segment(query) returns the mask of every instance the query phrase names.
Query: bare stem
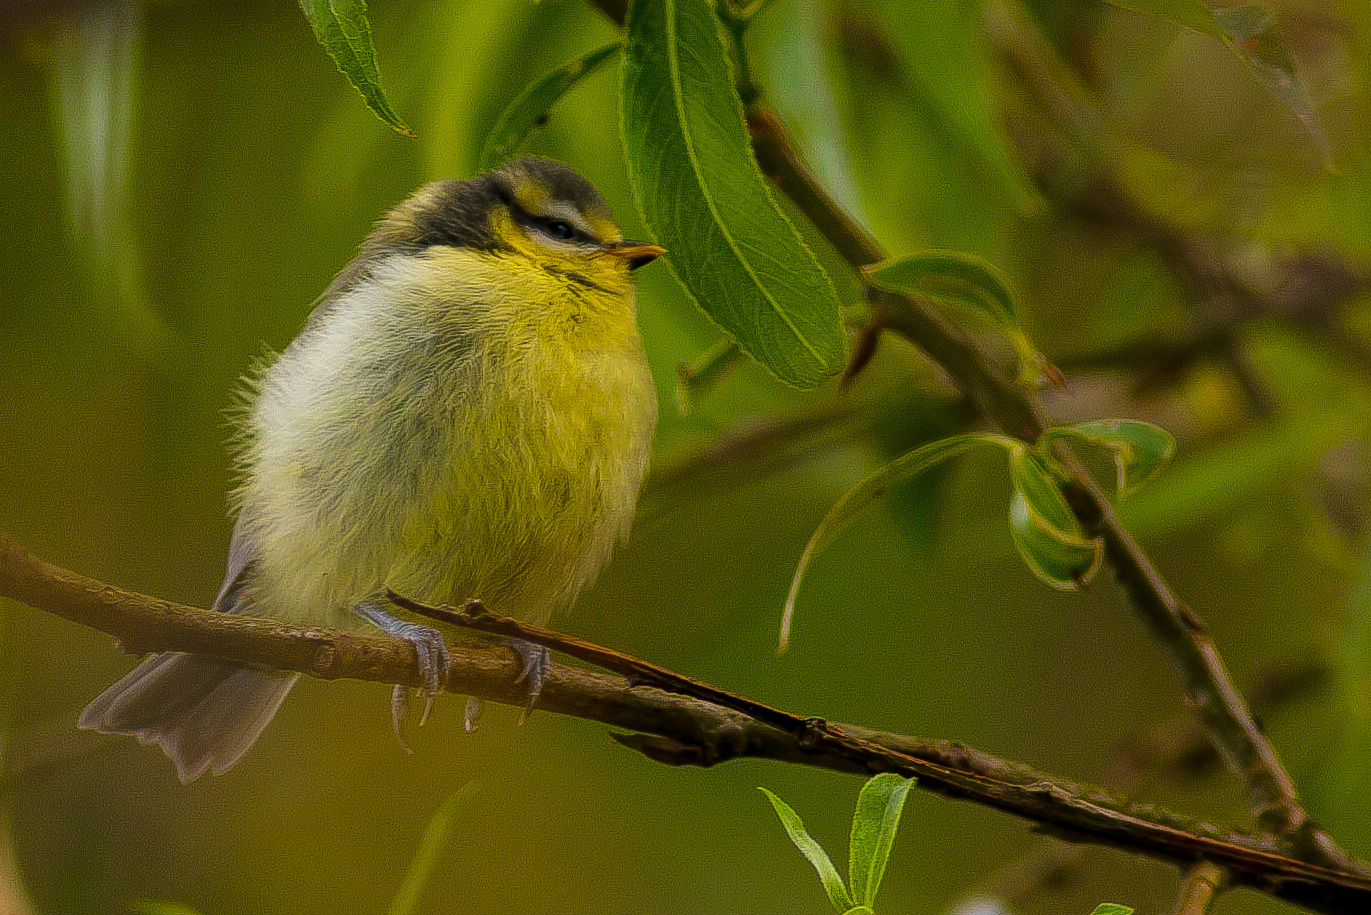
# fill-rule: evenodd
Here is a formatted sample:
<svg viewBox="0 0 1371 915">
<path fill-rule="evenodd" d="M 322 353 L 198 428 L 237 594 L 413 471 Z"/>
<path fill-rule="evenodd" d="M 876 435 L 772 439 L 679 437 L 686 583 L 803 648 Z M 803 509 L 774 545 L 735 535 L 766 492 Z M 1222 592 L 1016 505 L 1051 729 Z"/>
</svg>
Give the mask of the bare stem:
<svg viewBox="0 0 1371 915">
<path fill-rule="evenodd" d="M 1218 896 L 1228 883 L 1227 875 L 1223 868 L 1209 861 L 1200 861 L 1191 867 L 1182 885 L 1182 890 L 1175 909 L 1175 915 L 1207 915 Z"/>
<path fill-rule="evenodd" d="M 917 777 L 922 788 L 1012 813 L 1064 838 L 1113 846 L 1187 866 L 1202 860 L 1217 862 L 1233 874 L 1233 880 L 1317 912 L 1340 915 L 1371 910 L 1371 877 L 1297 860 L 1282 854 L 1269 838 L 1228 831 L 1149 805 L 1132 805 L 1113 796 L 956 743 L 924 740 L 793 715 L 603 648 L 483 613 L 472 613 L 468 624 L 566 649 L 628 671 L 631 680 L 555 664 L 540 697 L 540 708 L 633 731 L 616 739 L 658 762 L 707 766 L 742 757 L 764 758 L 852 773 L 895 771 Z M 351 678 L 416 686 L 420 681 L 412 646 L 397 640 L 356 637 L 334 631 L 204 611 L 126 591 L 43 562 L 0 533 L 0 594 L 109 634 L 140 650 L 193 651 L 247 664 L 265 665 L 325 678 Z M 524 704 L 527 690 L 519 680 L 521 664 L 513 652 L 491 645 L 455 645 L 447 689 L 517 706 Z M 666 689 L 637 686 L 647 680 Z"/>
<path fill-rule="evenodd" d="M 1144 619 L 1179 675 L 1189 700 L 1194 704 L 1213 742 L 1240 783 L 1259 826 L 1280 837 L 1294 854 L 1334 868 L 1353 867 L 1353 860 L 1310 820 L 1273 746 L 1256 724 L 1199 617 L 1176 598 L 1157 569 L 1118 520 L 1098 486 L 1077 465 L 1072 504 L 1083 523 L 1103 535 L 1107 559 L 1135 611 Z M 1029 442 L 1035 441 L 1049 422 L 1033 394 L 1016 382 L 968 338 L 944 320 L 926 303 L 912 297 L 878 294 L 878 323 L 904 336 L 931 356 L 1003 432 Z M 804 189 L 792 199 L 856 270 L 885 256 L 866 231 L 826 193 L 802 163 L 779 120 L 755 103 L 748 111 L 758 162 L 782 190 Z"/>
</svg>

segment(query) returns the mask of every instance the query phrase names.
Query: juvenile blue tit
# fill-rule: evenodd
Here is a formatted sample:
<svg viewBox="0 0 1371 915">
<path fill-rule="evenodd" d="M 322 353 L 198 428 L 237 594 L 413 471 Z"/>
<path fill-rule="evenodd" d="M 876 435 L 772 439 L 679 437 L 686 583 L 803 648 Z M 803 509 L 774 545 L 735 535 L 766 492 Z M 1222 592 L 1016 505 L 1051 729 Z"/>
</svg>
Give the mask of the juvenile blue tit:
<svg viewBox="0 0 1371 915">
<path fill-rule="evenodd" d="M 522 157 L 477 178 L 429 183 L 386 215 L 318 301 L 305 329 L 271 365 L 251 380 L 238 457 L 242 481 L 233 499 L 237 518 L 216 610 L 364 631 L 373 626 L 414 644 L 429 704 L 443 686 L 449 657 L 441 632 L 398 615 L 383 597 L 388 588 L 422 602 L 455 604 L 477 597 L 495 612 L 542 624 L 591 584 L 629 530 L 658 415 L 655 390 L 638 332 L 632 271 L 664 253 L 657 245 L 624 240 L 603 197 L 573 169 L 548 160 Z M 186 654 L 153 654 L 87 706 L 79 726 L 160 743 L 184 781 L 232 767 L 255 742 L 299 677 Z M 548 666 L 546 651 L 519 643 L 532 704 Z M 391 701 L 397 735 L 409 694 L 398 686 Z"/>
</svg>

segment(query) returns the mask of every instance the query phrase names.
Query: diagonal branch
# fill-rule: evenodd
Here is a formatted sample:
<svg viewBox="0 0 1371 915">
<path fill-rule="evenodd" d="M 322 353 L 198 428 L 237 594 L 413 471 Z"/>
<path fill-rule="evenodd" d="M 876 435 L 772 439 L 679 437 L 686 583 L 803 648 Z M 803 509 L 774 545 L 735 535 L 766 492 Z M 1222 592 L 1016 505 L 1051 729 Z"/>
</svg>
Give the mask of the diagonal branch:
<svg viewBox="0 0 1371 915">
<path fill-rule="evenodd" d="M 1257 725 L 1228 672 L 1202 621 L 1172 593 L 1164 578 L 1118 520 L 1099 487 L 1076 465 L 1071 504 L 1085 525 L 1103 536 L 1107 558 L 1134 610 L 1144 619 L 1179 675 L 1189 701 L 1194 704 L 1218 751 L 1239 781 L 1259 826 L 1281 838 L 1296 856 L 1336 868 L 1354 867 L 1352 858 L 1339 848 L 1329 835 L 1310 820 L 1275 749 Z M 876 298 L 879 324 L 905 337 L 932 357 L 979 407 L 983 414 L 1007 433 L 1030 443 L 1037 440 L 1048 421 L 1032 393 L 1017 383 L 965 335 L 940 317 L 925 301 L 881 293 Z M 801 161 L 779 119 L 756 103 L 748 111 L 754 147 L 761 166 L 855 269 L 883 258 L 879 245 L 821 187 Z"/>
<path fill-rule="evenodd" d="M 1214 862 L 1231 873 L 1234 882 L 1328 915 L 1367 911 L 1371 904 L 1371 877 L 1286 858 L 1268 838 L 1225 831 L 1151 805 L 1133 805 L 1110 795 L 953 742 L 925 740 L 797 716 L 687 680 L 678 674 L 590 645 L 596 659 L 628 669 L 634 680 L 555 665 L 539 699 L 543 710 L 597 721 L 633 732 L 616 738 L 658 762 L 707 766 L 742 757 L 763 758 L 854 773 L 893 771 L 919 778 L 922 788 L 1014 814 L 1066 839 L 1107 845 L 1187 866 L 1201 860 Z M 407 643 L 199 610 L 115 588 L 42 561 L 0 533 L 0 594 L 112 635 L 130 650 L 193 651 L 248 664 L 264 665 L 330 679 L 343 677 L 416 686 L 421 683 L 412 648 Z M 527 689 L 519 682 L 520 664 L 513 653 L 496 645 L 455 645 L 447 689 L 515 706 L 524 704 Z M 583 644 L 544 630 L 521 627 L 506 631 L 582 654 Z M 673 691 L 687 689 L 710 700 L 632 684 L 646 678 Z M 500 625 L 518 625 L 489 615 Z"/>
<path fill-rule="evenodd" d="M 1083 522 L 1103 535 L 1106 557 L 1135 611 L 1144 619 L 1179 675 L 1188 699 L 1195 705 L 1215 747 L 1240 783 L 1258 825 L 1275 835 L 1297 856 L 1335 869 L 1361 867 L 1307 813 L 1273 745 L 1259 729 L 1198 616 L 1174 596 L 1157 569 L 1116 518 L 1106 498 L 1085 473 L 1066 456 L 1076 474 L 1072 505 Z M 926 352 L 957 384 L 985 416 L 1007 434 L 1034 443 L 1050 423 L 1036 398 L 1011 378 L 966 335 L 921 300 L 869 290 L 876 306 L 875 328 L 895 331 Z M 802 162 L 783 124 L 749 91 L 746 112 L 754 153 L 763 171 L 855 270 L 884 259 L 886 254 L 874 237 L 846 212 Z M 626 6 L 618 0 L 590 0 L 612 21 L 622 26 Z"/>
</svg>

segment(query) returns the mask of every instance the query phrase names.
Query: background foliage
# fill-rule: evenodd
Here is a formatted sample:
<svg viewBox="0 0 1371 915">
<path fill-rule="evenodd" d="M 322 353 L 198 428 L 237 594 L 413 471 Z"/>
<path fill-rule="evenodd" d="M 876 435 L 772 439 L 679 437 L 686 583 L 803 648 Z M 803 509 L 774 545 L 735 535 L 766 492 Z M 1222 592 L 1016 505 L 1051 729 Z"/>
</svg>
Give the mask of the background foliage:
<svg viewBox="0 0 1371 915">
<path fill-rule="evenodd" d="M 1371 17 L 1364 4 L 1274 3 L 1277 27 L 1322 122 L 1333 167 L 1297 115 L 1214 37 L 1094 2 L 986 3 L 777 0 L 750 31 L 753 75 L 824 181 L 893 253 L 945 247 L 978 254 L 1006 272 L 1034 341 L 1069 377 L 1050 405 L 1058 420 L 1146 417 L 1178 435 L 1178 462 L 1123 505 L 1124 517 L 1211 628 L 1242 683 L 1273 663 L 1314 656 L 1338 672 L 1331 686 L 1267 720 L 1314 813 L 1352 851 L 1371 856 L 1371 822 L 1359 807 L 1371 758 L 1371 675 L 1367 672 L 1371 560 L 1365 552 L 1371 335 L 1367 67 Z M 218 588 L 228 536 L 225 411 L 239 377 L 265 347 L 283 347 L 379 213 L 430 177 L 470 174 L 503 107 L 538 76 L 617 37 L 613 24 L 582 2 L 384 0 L 370 10 L 389 100 L 420 139 L 403 140 L 365 111 L 291 3 L 177 1 L 46 8 L 35 2 L 0 15 L 0 215 L 0 445 L 4 527 L 42 556 L 129 588 L 205 606 Z M 6 850 L 40 913 L 115 912 L 136 899 L 173 900 L 207 912 L 381 911 L 396 894 L 431 816 L 460 785 L 475 780 L 418 911 L 825 911 L 825 898 L 754 786 L 764 784 L 802 810 L 810 832 L 837 848 L 850 814 L 855 780 L 745 761 L 711 771 L 664 769 L 614 746 L 586 723 L 491 709 L 476 737 L 461 734 L 459 702 L 447 702 L 404 757 L 388 734 L 385 688 L 304 681 L 253 753 L 228 775 L 182 788 L 158 752 L 74 732 L 79 708 L 131 663 L 103 637 L 7 602 L 0 605 Z M 1099 779 L 1125 735 L 1184 715 L 1174 678 L 1107 581 L 1081 596 L 1048 590 L 1019 562 L 1003 520 L 1008 487 L 1000 456 L 979 452 L 898 493 L 833 544 L 808 573 L 789 653 L 773 654 L 786 588 L 808 535 L 841 493 L 878 462 L 962 427 L 966 416 L 940 376 L 906 346 L 889 340 L 846 397 L 833 384 L 801 394 L 743 363 L 687 417 L 671 409 L 677 369 L 719 340 L 663 268 L 641 273 L 641 324 L 664 403 L 652 484 L 632 543 L 562 627 L 792 710 L 909 733 L 954 738 L 1081 780 Z M 1042 842 L 1015 820 L 913 792 L 881 895 L 885 911 L 944 911 Z M 631 236 L 644 234 L 626 181 L 613 65 L 587 76 L 530 147 L 576 166 L 603 190 Z M 1023 900 L 1023 912 L 1087 911 L 1106 897 L 1152 912 L 1171 904 L 1171 868 L 1106 852 L 1058 896 Z M 1155 783 L 1147 796 L 1229 823 L 1246 817 L 1229 779 Z M 844 303 L 856 304 L 856 284 L 827 247 L 815 245 Z M 1221 912 L 1274 912 L 1276 902 L 1238 893 L 1221 900 Z M 1259 295 L 1233 295 L 1222 276 Z"/>
</svg>

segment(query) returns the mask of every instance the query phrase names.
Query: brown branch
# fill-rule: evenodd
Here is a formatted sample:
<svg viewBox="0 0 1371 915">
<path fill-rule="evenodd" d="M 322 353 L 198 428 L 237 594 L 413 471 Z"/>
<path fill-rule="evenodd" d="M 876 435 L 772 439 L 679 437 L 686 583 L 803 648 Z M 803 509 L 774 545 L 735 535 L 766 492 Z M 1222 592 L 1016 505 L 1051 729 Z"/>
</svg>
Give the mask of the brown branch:
<svg viewBox="0 0 1371 915">
<path fill-rule="evenodd" d="M 1133 798 L 1148 784 L 1164 778 L 1195 781 L 1221 763 L 1213 745 L 1194 716 L 1183 715 L 1174 722 L 1126 736 L 1111 755 L 1100 781 L 1103 787 L 1122 796 Z M 972 895 L 1006 900 L 1011 908 L 1017 908 L 1038 894 L 1078 881 L 1094 852 L 1100 849 L 1045 840 L 989 877 Z M 1325 664 L 1311 659 L 1280 663 L 1261 673 L 1246 693 L 1253 711 L 1265 719 L 1278 707 L 1326 686 L 1333 671 Z"/>
<path fill-rule="evenodd" d="M 1240 784 L 1259 826 L 1275 834 L 1293 854 L 1334 869 L 1363 866 L 1339 847 L 1328 834 L 1310 820 L 1275 749 L 1256 724 L 1198 616 L 1174 596 L 1162 576 L 1117 519 L 1099 487 L 1072 461 L 1075 478 L 1073 507 L 1086 525 L 1097 530 L 1104 539 L 1106 557 L 1136 613 L 1142 616 L 1179 675 L 1188 699 L 1196 706 L 1214 744 Z M 963 333 L 922 300 L 870 290 L 877 308 L 876 325 L 899 333 L 927 353 L 1003 432 L 1033 443 L 1050 424 L 1037 399 Z M 877 240 L 841 207 L 803 163 L 780 120 L 751 97 L 746 112 L 754 153 L 761 168 L 856 271 L 886 258 Z M 623 23 L 624 8 L 611 0 L 592 0 L 612 21 Z"/>
<path fill-rule="evenodd" d="M 1117 519 L 1098 486 L 1076 465 L 1073 506 L 1084 523 L 1098 530 L 1105 540 L 1106 557 L 1136 613 L 1143 617 L 1179 675 L 1189 700 L 1196 706 L 1214 744 L 1241 785 L 1258 824 L 1281 838 L 1294 854 L 1336 868 L 1360 866 L 1309 818 L 1274 747 L 1258 728 L 1198 616 L 1174 596 L 1162 576 Z M 1050 423 L 1037 400 L 958 329 L 921 300 L 871 290 L 877 309 L 876 324 L 901 334 L 929 355 L 1003 432 L 1034 443 Z M 753 98 L 746 109 L 754 154 L 764 173 L 782 190 L 855 270 L 884 259 L 886 255 L 875 238 L 842 208 L 803 163 L 780 120 Z M 1045 96 L 1063 95 L 1061 109 L 1071 115 L 1064 120 L 1074 127 L 1094 121 L 1079 103 L 1080 93 L 1058 93 L 1051 81 L 1066 69 L 1038 74 L 1051 89 Z M 621 26 L 626 8 L 615 0 L 591 0 L 612 20 Z"/>
<path fill-rule="evenodd" d="M 1232 873 L 1234 881 L 1328 915 L 1366 911 L 1371 904 L 1371 878 L 1284 857 L 1270 839 L 1223 830 L 1149 805 L 1131 805 L 1114 797 L 956 743 L 924 740 L 796 716 L 727 694 L 632 658 L 631 676 L 712 696 L 711 702 L 630 683 L 618 677 L 554 665 L 539 701 L 542 710 L 597 721 L 634 732 L 617 739 L 658 762 L 707 766 L 742 757 L 763 758 L 853 773 L 894 771 L 919 778 L 922 788 L 1015 814 L 1067 839 L 1104 844 L 1189 866 L 1200 859 L 1219 863 Z M 415 686 L 421 682 L 410 644 L 204 611 L 125 591 L 43 562 L 0 533 L 0 594 L 116 637 L 127 650 L 196 651 L 224 659 L 291 670 L 323 678 L 350 678 Z M 525 702 L 519 660 L 499 646 L 455 644 L 447 689 L 515 706 Z M 622 667 L 624 655 L 484 615 L 505 631 L 579 653 L 589 650 L 600 660 Z"/>
<path fill-rule="evenodd" d="M 1281 838 L 1295 855 L 1335 868 L 1353 867 L 1355 862 L 1310 820 L 1273 746 L 1256 724 L 1200 619 L 1172 593 L 1164 578 L 1118 520 L 1099 487 L 1068 458 L 1075 476 L 1072 504 L 1083 523 L 1103 536 L 1107 559 L 1135 611 L 1144 619 L 1180 677 L 1188 699 L 1195 705 L 1218 750 L 1239 782 L 1260 826 Z M 944 320 L 926 303 L 910 297 L 880 294 L 878 321 L 929 353 L 1004 432 L 1032 443 L 1048 425 L 1045 416 L 1032 393 L 1017 383 L 967 337 Z M 781 188 L 815 186 L 778 119 L 755 104 L 748 115 L 759 163 Z M 828 195 L 808 193 L 795 201 L 839 251 L 862 252 L 863 262 L 851 262 L 859 270 L 882 252 L 869 243 L 867 233 Z"/>
<path fill-rule="evenodd" d="M 1052 779 L 1055 784 L 1008 782 L 1002 772 L 968 774 L 964 769 L 935 762 L 859 735 L 854 729 L 772 708 L 749 698 L 733 694 L 625 654 L 580 639 L 489 613 L 478 601 L 470 601 L 461 609 L 423 605 L 391 592 L 390 599 L 402 608 L 436 620 L 487 634 L 533 642 L 623 675 L 632 686 L 648 685 L 740 713 L 761 724 L 783 731 L 811 753 L 849 759 L 870 773 L 890 771 L 919 779 L 923 786 L 948 795 L 966 798 L 1028 818 L 1070 837 L 1080 829 L 1090 835 L 1094 829 L 1119 827 L 1140 808 L 1132 808 L 1107 795 L 1092 793 L 1069 800 L 1070 815 L 1062 816 L 1055 809 L 1047 818 L 1026 793 L 1052 795 L 1066 783 Z M 620 740 L 661 761 L 669 762 L 682 751 L 678 744 L 638 738 Z M 1225 848 L 1209 849 L 1203 836 L 1188 835 L 1180 844 L 1201 843 L 1194 847 L 1199 862 L 1230 862 L 1231 851 Z M 1081 793 L 1075 785 L 1055 797 Z M 1092 810 L 1099 799 L 1108 797 L 1108 803 Z M 1131 836 L 1145 845 L 1152 837 Z M 690 750 L 683 761 L 695 762 Z"/>
</svg>

